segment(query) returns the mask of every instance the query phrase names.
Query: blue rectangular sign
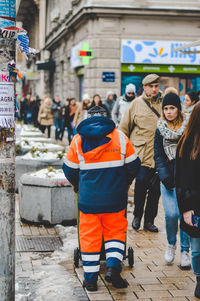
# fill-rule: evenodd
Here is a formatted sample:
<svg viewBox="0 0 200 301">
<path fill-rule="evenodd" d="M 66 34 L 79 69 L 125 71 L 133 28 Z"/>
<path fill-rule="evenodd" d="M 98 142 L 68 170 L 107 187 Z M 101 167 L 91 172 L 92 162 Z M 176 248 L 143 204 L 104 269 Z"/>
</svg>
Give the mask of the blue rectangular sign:
<svg viewBox="0 0 200 301">
<path fill-rule="evenodd" d="M 102 72 L 102 81 L 105 82 L 115 82 L 115 72 Z"/>
</svg>

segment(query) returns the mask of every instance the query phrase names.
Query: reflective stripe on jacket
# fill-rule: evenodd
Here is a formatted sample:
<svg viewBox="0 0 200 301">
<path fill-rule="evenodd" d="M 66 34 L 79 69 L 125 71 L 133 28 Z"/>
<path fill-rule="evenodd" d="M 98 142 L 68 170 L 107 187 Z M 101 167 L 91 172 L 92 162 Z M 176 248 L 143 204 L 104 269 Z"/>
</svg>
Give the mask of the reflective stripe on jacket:
<svg viewBox="0 0 200 301">
<path fill-rule="evenodd" d="M 82 146 L 82 137 L 78 133 L 73 139 L 68 152 L 64 161 L 63 168 L 66 177 L 79 191 L 79 209 L 85 213 L 106 213 L 117 212 L 126 208 L 128 195 L 128 187 L 132 182 L 133 178 L 137 175 L 140 165 L 140 161 L 132 145 L 129 140 L 121 131 L 115 129 L 104 138 L 108 139 L 103 144 L 83 153 Z"/>
</svg>

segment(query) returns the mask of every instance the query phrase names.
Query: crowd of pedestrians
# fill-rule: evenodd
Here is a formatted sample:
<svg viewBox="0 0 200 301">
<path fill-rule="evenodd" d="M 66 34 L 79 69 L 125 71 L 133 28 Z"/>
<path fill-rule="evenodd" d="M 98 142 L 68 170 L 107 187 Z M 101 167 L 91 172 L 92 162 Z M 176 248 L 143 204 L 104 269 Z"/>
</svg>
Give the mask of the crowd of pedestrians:
<svg viewBox="0 0 200 301">
<path fill-rule="evenodd" d="M 19 118 L 26 124 L 32 123 L 51 136 L 51 125 L 55 125 L 55 140 L 62 140 L 66 130 L 70 147 L 63 165 L 64 173 L 76 192 L 79 192 L 80 225 L 79 226 L 80 242 L 84 272 L 84 286 L 89 290 L 97 290 L 97 281 L 99 270 L 99 260 L 103 235 L 106 257 L 106 272 L 105 279 L 116 287 L 121 288 L 127 287 L 127 283 L 120 275 L 124 249 L 127 226 L 125 211 L 127 204 L 127 192 L 134 178 L 134 208 L 132 226 L 133 230 L 138 231 L 141 226 L 141 222 L 144 214 L 144 230 L 157 233 L 159 230 L 154 221 L 157 215 L 160 196 L 162 200 L 165 216 L 166 240 L 166 250 L 164 256 L 167 265 L 173 264 L 177 247 L 177 236 L 180 225 L 180 266 L 183 270 L 192 268 L 197 279 L 195 291 L 195 296 L 200 299 L 200 208 L 198 204 L 200 192 L 199 178 L 200 166 L 200 108 L 199 93 L 188 91 L 182 104 L 177 90 L 173 87 L 168 87 L 163 93 L 160 89 L 159 78 L 158 74 L 148 74 L 142 80 L 143 93 L 137 97 L 136 86 L 131 83 L 126 86 L 124 95 L 118 97 L 111 91 L 106 92 L 104 102 L 98 93 L 91 98 L 88 94 L 84 94 L 81 102 L 77 102 L 75 98 L 67 98 L 64 102 L 57 96 L 52 99 L 45 96 L 43 100 L 35 99 L 29 94 L 20 101 Z"/>
</svg>

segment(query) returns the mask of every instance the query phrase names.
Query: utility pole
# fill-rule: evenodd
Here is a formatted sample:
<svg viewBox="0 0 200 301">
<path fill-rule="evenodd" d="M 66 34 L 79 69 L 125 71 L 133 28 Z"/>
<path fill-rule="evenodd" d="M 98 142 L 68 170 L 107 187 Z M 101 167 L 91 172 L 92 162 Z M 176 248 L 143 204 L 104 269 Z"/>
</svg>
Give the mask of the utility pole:
<svg viewBox="0 0 200 301">
<path fill-rule="evenodd" d="M 0 301 L 13 301 L 15 298 L 15 221 L 15 131 L 14 112 L 15 90 L 15 86 L 12 72 L 12 66 L 10 67 L 10 62 L 15 62 L 15 46 L 16 32 L 14 28 L 16 25 L 16 15 L 15 0 L 0 0 L 0 83 Z"/>
</svg>

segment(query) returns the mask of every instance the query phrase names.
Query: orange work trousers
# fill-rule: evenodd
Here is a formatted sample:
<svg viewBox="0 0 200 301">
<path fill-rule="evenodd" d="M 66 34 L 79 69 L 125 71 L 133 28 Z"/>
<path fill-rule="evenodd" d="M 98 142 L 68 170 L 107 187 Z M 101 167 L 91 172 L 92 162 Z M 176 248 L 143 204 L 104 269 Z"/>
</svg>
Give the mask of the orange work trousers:
<svg viewBox="0 0 200 301">
<path fill-rule="evenodd" d="M 100 265 L 99 261 L 102 243 L 102 237 L 104 240 L 105 249 L 106 257 L 106 267 L 113 267 L 117 268 L 121 270 L 121 262 L 123 259 L 126 238 L 126 234 L 128 222 L 125 216 L 125 209 L 121 211 L 114 213 L 90 214 L 85 214 L 80 211 L 79 235 L 82 260 L 84 271 L 84 276 L 86 281 L 97 281 Z"/>
</svg>

